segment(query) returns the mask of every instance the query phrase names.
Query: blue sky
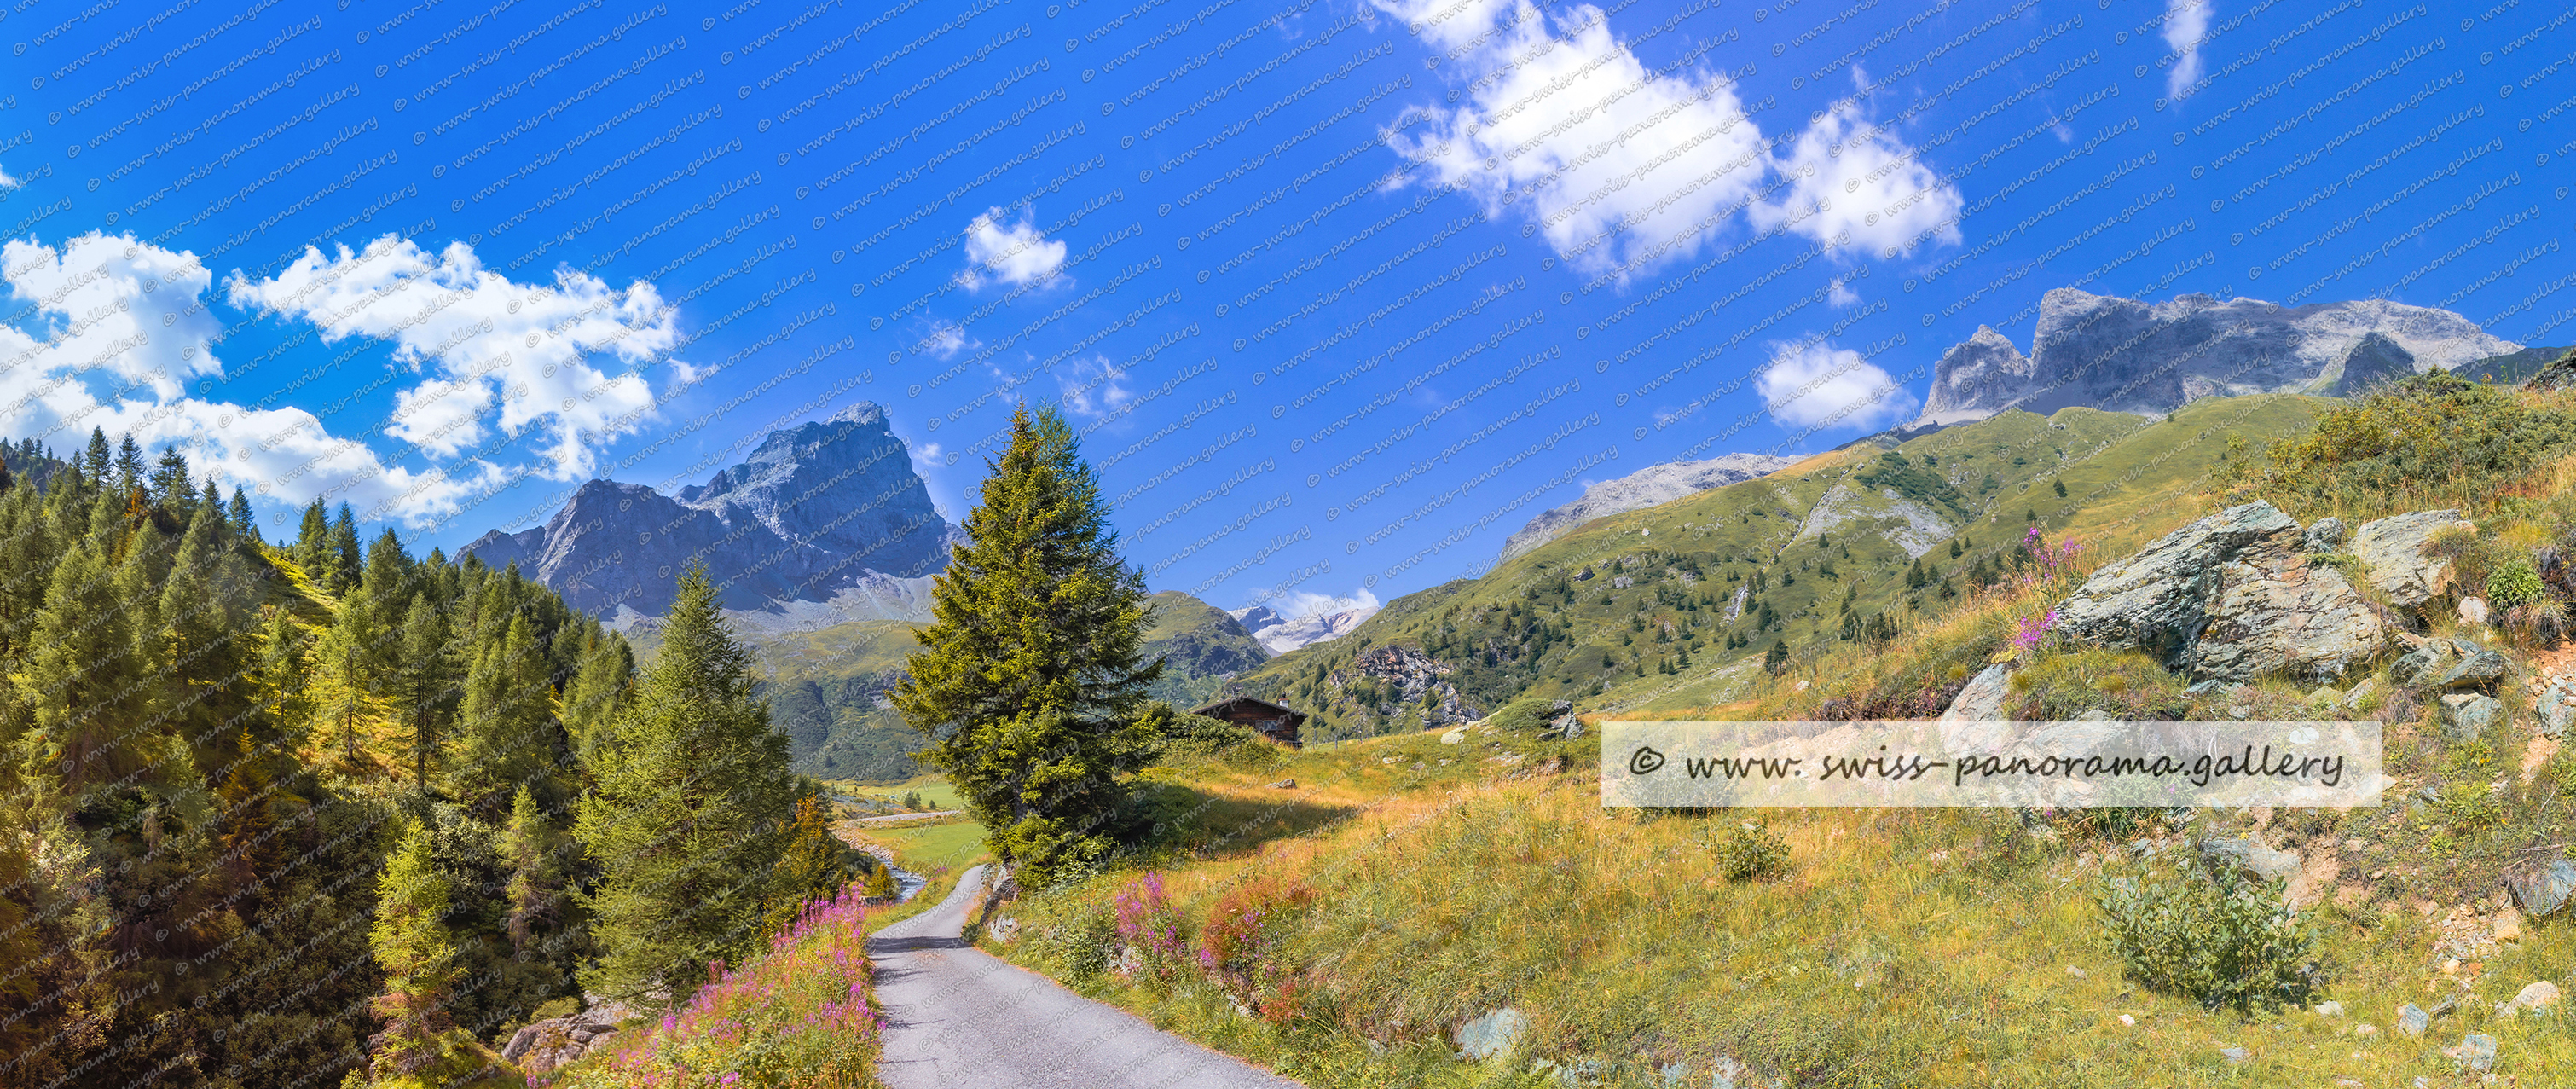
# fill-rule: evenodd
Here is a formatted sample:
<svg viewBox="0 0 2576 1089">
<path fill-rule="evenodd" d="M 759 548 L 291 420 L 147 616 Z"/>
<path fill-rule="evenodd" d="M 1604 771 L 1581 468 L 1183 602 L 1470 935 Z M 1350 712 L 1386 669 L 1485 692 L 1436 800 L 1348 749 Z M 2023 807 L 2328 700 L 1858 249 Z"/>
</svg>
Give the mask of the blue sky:
<svg viewBox="0 0 2576 1089">
<path fill-rule="evenodd" d="M 678 487 L 738 459 L 762 433 L 866 399 L 886 404 L 945 510 L 960 515 L 1014 401 L 1059 400 L 1079 428 L 1149 581 L 1233 607 L 1276 596 L 1389 598 L 1480 570 L 1514 528 L 1592 482 L 1673 458 L 1821 450 L 1914 417 L 1940 351 L 1988 323 L 2026 349 L 2041 292 L 2061 286 L 2160 300 L 2188 290 L 2308 303 L 2377 296 L 2454 310 L 2518 343 L 2573 342 L 2564 156 L 2576 151 L 2576 37 L 2546 4 L 2459 8 L 2349 3 L 1645 2 L 1535 6 L 1515 0 L 781 3 L 28 0 L 0 8 L 0 274 L 0 434 L 74 448 L 94 425 L 181 446 L 276 519 L 321 493 L 427 548 L 535 524 L 592 475 Z"/>
</svg>

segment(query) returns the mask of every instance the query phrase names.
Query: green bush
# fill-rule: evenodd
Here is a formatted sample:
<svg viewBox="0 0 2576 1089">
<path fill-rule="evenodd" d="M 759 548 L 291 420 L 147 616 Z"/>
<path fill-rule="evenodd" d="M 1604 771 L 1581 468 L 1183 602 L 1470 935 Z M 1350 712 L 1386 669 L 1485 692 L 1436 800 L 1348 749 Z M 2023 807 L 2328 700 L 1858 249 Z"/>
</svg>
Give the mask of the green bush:
<svg viewBox="0 0 2576 1089">
<path fill-rule="evenodd" d="M 2494 569 L 2486 579 L 2487 594 L 2491 605 L 2500 610 L 2513 608 L 2536 600 L 2542 596 L 2544 589 L 2537 570 L 2529 560 L 2517 557 L 2505 561 Z"/>
<path fill-rule="evenodd" d="M 1041 962 L 1056 976 L 1067 979 L 1093 978 L 1105 974 L 1118 952 L 1120 942 L 1114 910 L 1109 903 L 1071 889 L 1058 902 L 1066 907 L 1066 914 L 1052 923 L 1032 928 L 1029 937 Z"/>
<path fill-rule="evenodd" d="M 2230 871 L 2209 876 L 2179 875 L 2105 879 L 2095 893 L 2113 946 L 2131 978 L 2151 988 L 2192 998 L 2212 1009 L 2233 1008 L 2245 1014 L 2257 1006 L 2301 1005 L 2322 981 L 2323 972 L 2313 957 L 2321 936 L 2313 925 L 2292 914 L 2281 901 L 2281 886 L 2250 884 Z"/>
<path fill-rule="evenodd" d="M 1789 851 L 1785 840 L 1758 822 L 1747 821 L 1738 825 L 1714 845 L 1713 854 L 1721 877 L 1734 882 L 1773 879 L 1788 872 Z"/>
</svg>

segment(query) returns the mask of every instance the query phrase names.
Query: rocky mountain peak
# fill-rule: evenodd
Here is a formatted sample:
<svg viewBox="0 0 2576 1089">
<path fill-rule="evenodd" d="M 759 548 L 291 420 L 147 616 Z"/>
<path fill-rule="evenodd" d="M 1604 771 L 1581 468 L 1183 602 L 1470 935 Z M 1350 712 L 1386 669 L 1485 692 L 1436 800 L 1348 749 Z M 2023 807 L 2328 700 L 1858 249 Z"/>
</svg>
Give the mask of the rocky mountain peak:
<svg viewBox="0 0 2576 1089">
<path fill-rule="evenodd" d="M 1697 492 L 1769 474 L 1796 462 L 1797 458 L 1738 453 L 1705 460 L 1668 462 L 1649 466 L 1623 477 L 1590 485 L 1575 501 L 1541 512 L 1508 538 L 1497 562 L 1506 561 L 1537 548 L 1588 521 L 1614 514 L 1659 505 Z"/>
<path fill-rule="evenodd" d="M 2157 304 L 2059 287 L 2042 295 L 2027 366 L 2015 368 L 2008 340 L 1986 329 L 1945 353 L 1938 362 L 1922 423 L 1948 424 L 1978 419 L 2011 406 L 2045 414 L 2070 405 L 2159 415 L 2201 397 L 2277 392 L 2341 392 L 2410 373 L 2447 368 L 2517 351 L 2520 346 L 2493 336 L 2454 312 L 2376 299 L 2288 306 L 2261 300 L 2186 293 Z"/>
<path fill-rule="evenodd" d="M 601 479 L 587 482 L 545 525 L 513 534 L 492 532 L 458 550 L 496 567 L 516 561 L 527 576 L 557 591 L 572 605 L 616 623 L 667 611 L 677 575 L 693 563 L 705 563 L 729 610 L 809 619 L 839 606 L 845 620 L 907 618 L 918 609 L 922 583 L 944 568 L 950 526 L 935 508 L 902 440 L 893 434 L 882 406 L 864 402 L 823 419 L 769 433 L 743 461 L 671 496 L 640 484 Z"/>
</svg>

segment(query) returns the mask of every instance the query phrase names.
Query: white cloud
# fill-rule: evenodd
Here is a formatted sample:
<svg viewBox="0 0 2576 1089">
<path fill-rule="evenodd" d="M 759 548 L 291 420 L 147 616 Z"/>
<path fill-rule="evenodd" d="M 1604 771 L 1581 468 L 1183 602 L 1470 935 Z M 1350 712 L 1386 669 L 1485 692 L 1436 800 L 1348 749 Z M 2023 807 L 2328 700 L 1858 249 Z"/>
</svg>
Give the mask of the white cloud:
<svg viewBox="0 0 2576 1089">
<path fill-rule="evenodd" d="M 934 321 L 930 332 L 917 342 L 916 350 L 931 354 L 943 360 L 952 358 L 961 353 L 982 347 L 982 341 L 968 337 L 961 326 L 951 323 Z"/>
<path fill-rule="evenodd" d="M 1096 355 L 1087 361 L 1077 360 L 1057 376 L 1062 403 L 1071 414 L 1084 417 L 1098 417 L 1121 407 L 1133 398 L 1133 392 L 1122 383 L 1127 374 L 1104 358 Z"/>
<path fill-rule="evenodd" d="M 519 284 L 483 268 L 471 247 L 456 241 L 436 255 L 388 234 L 355 254 L 342 245 L 334 258 L 313 249 L 272 279 L 253 282 L 236 276 L 227 282 L 230 301 L 293 314 L 321 325 L 326 343 L 356 334 L 393 342 L 395 358 L 432 375 L 428 380 L 398 394 L 396 417 L 384 431 L 436 457 L 450 456 L 483 434 L 482 415 L 498 400 L 498 429 L 513 436 L 532 426 L 542 427 L 553 441 L 540 449 L 552 479 L 584 479 L 595 469 L 594 442 L 636 430 L 652 408 L 647 383 L 632 371 L 612 377 L 590 361 L 601 353 L 635 364 L 653 359 L 677 341 L 673 313 L 648 282 L 638 281 L 621 291 L 578 271 L 561 270 L 552 285 Z"/>
<path fill-rule="evenodd" d="M 972 290 L 993 279 L 1012 286 L 1053 277 L 1064 263 L 1068 247 L 1061 240 L 1046 240 L 1033 223 L 1033 209 L 1023 208 L 1020 222 L 1006 226 L 1000 222 L 1005 210 L 993 207 L 970 223 L 964 243 L 970 266 L 957 277 L 960 284 Z"/>
<path fill-rule="evenodd" d="M 2185 97 L 2191 84 L 2200 80 L 2202 66 L 2198 45 L 2205 34 L 2213 14 L 2211 0 L 2168 0 L 2163 39 L 2169 47 L 2181 54 L 2168 76 L 2168 96 L 2174 98 Z"/>
<path fill-rule="evenodd" d="M 19 183 L 18 181 L 6 173 L 5 169 L 0 169 L 0 187 L 16 187 Z"/>
<path fill-rule="evenodd" d="M 1871 254 L 1912 249 L 1919 239 L 1957 244 L 1962 238 L 1954 222 L 1965 203 L 1958 190 L 1916 159 L 1912 150 L 1888 131 L 1864 120 L 1858 102 L 1848 99 L 1834 105 L 1802 132 L 1774 167 L 1792 179 L 1782 202 L 1758 202 L 1751 211 L 1753 222 L 1766 230 L 1778 227 L 1846 251 Z"/>
<path fill-rule="evenodd" d="M 365 443 L 333 435 L 321 419 L 300 408 L 257 408 L 187 396 L 185 379 L 225 373 L 208 340 L 220 325 L 201 298 L 212 277 L 191 254 L 170 252 L 132 238 L 91 233 L 52 247 L 26 239 L 0 246 L 0 261 L 11 296 L 36 303 L 38 333 L 0 325 L 0 433 L 12 438 L 32 437 L 60 451 L 77 449 L 92 428 L 132 435 L 147 451 L 177 445 L 199 475 L 291 505 L 325 494 L 362 508 L 419 522 L 458 506 L 465 494 L 498 478 L 500 469 L 480 462 L 464 476 L 386 467 Z"/>
<path fill-rule="evenodd" d="M 1424 43 L 1446 56 L 1466 49 L 1453 71 L 1468 82 L 1467 102 L 1454 109 L 1425 106 L 1407 118 L 1427 120 L 1420 135 L 1388 134 L 1391 148 L 1428 168 L 1438 183 L 1465 187 L 1494 215 L 1516 207 L 1535 219 L 1556 254 L 1578 267 L 1598 271 L 1635 263 L 1637 270 L 1688 255 L 1760 182 L 1769 166 L 1759 127 L 1747 119 L 1731 79 L 1695 69 L 1655 75 L 1611 33 L 1601 9 L 1584 3 L 1551 18 L 1525 0 L 1372 0 L 1378 7 L 1417 27 Z"/>
<path fill-rule="evenodd" d="M 1916 405 L 1914 398 L 1882 369 L 1863 360 L 1857 352 L 1818 344 L 1777 346 L 1770 364 L 1756 377 L 1756 386 L 1774 420 L 1787 427 L 1817 426 L 1868 428 L 1913 417 Z"/>
<path fill-rule="evenodd" d="M 1860 296 L 1847 286 L 1847 278 L 1838 277 L 1831 280 L 1828 300 L 1831 305 L 1837 307 L 1846 307 L 1860 302 Z"/>
</svg>

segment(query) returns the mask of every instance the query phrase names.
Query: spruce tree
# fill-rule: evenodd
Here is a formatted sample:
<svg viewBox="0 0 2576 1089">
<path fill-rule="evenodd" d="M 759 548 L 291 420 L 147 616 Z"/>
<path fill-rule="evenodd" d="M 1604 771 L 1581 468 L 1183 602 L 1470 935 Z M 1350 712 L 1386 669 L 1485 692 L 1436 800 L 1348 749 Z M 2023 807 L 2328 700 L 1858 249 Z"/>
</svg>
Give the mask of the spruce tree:
<svg viewBox="0 0 2576 1089">
<path fill-rule="evenodd" d="M 120 437 L 115 463 L 115 490 L 122 495 L 131 493 L 147 483 L 147 470 L 141 448 L 129 431 Z"/>
<path fill-rule="evenodd" d="M 257 530 L 255 515 L 243 488 L 236 485 L 226 509 L 227 517 L 235 532 L 244 539 L 257 542 L 261 539 Z"/>
<path fill-rule="evenodd" d="M 314 585 L 328 589 L 329 521 L 327 509 L 323 500 L 317 496 L 305 509 L 302 515 L 298 537 L 293 547 L 293 559 Z"/>
<path fill-rule="evenodd" d="M 112 460 L 111 447 L 102 429 L 95 427 L 85 450 L 82 468 L 89 482 L 94 486 L 104 486 L 111 480 Z"/>
<path fill-rule="evenodd" d="M 771 904 L 764 929 L 774 931 L 794 922 L 812 900 L 836 898 L 854 878 L 847 856 L 852 853 L 832 831 L 825 807 L 819 799 L 810 795 L 797 800 L 788 849 L 775 866 Z"/>
<path fill-rule="evenodd" d="M 1122 776 L 1145 767 L 1157 755 L 1169 708 L 1145 698 L 1162 662 L 1142 663 L 1141 636 L 1147 613 L 1142 575 L 1121 561 L 1096 476 L 1079 455 L 1071 430 L 1051 408 L 1031 414 L 1024 405 L 1012 415 L 1010 443 L 997 459 L 965 524 L 969 542 L 952 546 L 952 562 L 933 584 L 934 623 L 916 634 L 926 649 L 911 656 L 893 703 L 930 746 L 914 756 L 940 768 L 984 827 L 994 853 L 1039 881 L 1107 854 L 1113 844 L 1103 829 L 1122 803 Z"/>
<path fill-rule="evenodd" d="M 487 819 L 497 820 L 514 795 L 536 784 L 544 801 L 555 801 L 555 788 L 541 782 L 556 756 L 557 736 L 553 713 L 553 691 L 525 616 L 511 616 L 499 639 L 484 641 L 465 678 L 462 704 L 450 743 L 451 792 L 459 803 Z"/>
<path fill-rule="evenodd" d="M 438 749 L 449 684 L 446 655 L 448 632 L 444 619 L 425 593 L 414 593 L 400 631 L 400 656 L 397 663 L 398 691 L 402 714 L 411 734 L 416 790 L 427 793 L 433 755 Z"/>
<path fill-rule="evenodd" d="M 362 557 L 351 508 L 344 502 L 340 507 L 331 526 L 328 542 L 328 553 L 325 559 L 330 575 L 330 589 L 334 594 L 343 593 L 358 583 L 363 569 Z"/>
<path fill-rule="evenodd" d="M 1783 671 L 1789 658 L 1784 638 L 1775 641 L 1765 655 L 1763 666 L 1766 671 L 1775 675 Z"/>
<path fill-rule="evenodd" d="M 597 889 L 584 898 L 602 954 L 582 975 L 585 988 L 612 997 L 682 1003 L 706 977 L 708 963 L 735 959 L 755 947 L 769 894 L 771 870 L 788 843 L 796 785 L 787 767 L 787 738 L 770 727 L 767 705 L 754 692 L 749 653 L 733 638 L 702 566 L 685 573 L 664 626 L 662 646 L 612 726 L 618 743 L 599 752 L 595 789 L 580 800 L 575 833 L 603 871 Z"/>
</svg>

